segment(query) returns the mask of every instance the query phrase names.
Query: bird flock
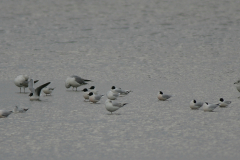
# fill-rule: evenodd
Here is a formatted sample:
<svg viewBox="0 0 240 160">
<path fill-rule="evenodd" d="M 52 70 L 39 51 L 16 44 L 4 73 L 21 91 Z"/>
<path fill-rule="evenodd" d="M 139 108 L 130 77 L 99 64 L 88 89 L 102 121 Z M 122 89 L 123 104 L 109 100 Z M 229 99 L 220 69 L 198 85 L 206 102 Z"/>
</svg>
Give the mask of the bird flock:
<svg viewBox="0 0 240 160">
<path fill-rule="evenodd" d="M 40 95 L 42 90 L 44 92 L 46 96 L 51 95 L 53 91 L 56 88 L 51 88 L 47 86 L 52 82 L 48 82 L 44 84 L 43 84 L 36 88 L 34 88 L 34 84 L 38 82 L 40 80 L 35 80 L 31 79 L 30 80 L 28 75 L 18 75 L 14 80 L 14 84 L 18 87 L 20 88 L 20 93 L 22 93 L 22 87 L 24 90 L 24 94 L 25 92 L 25 88 L 29 88 L 30 91 L 29 98 L 31 101 L 36 100 L 40 100 Z M 111 114 L 119 109 L 124 106 L 128 104 L 129 103 L 119 103 L 115 101 L 118 97 L 126 96 L 127 95 L 131 92 L 133 91 L 129 90 L 124 90 L 120 88 L 116 88 L 115 86 L 112 86 L 110 90 L 106 93 L 107 99 L 105 102 L 105 106 L 106 110 L 110 112 Z M 222 107 L 226 107 L 231 104 L 231 101 L 226 101 L 222 98 L 220 98 L 218 103 L 216 104 L 205 102 L 198 102 L 194 99 L 190 101 L 189 107 L 193 110 L 199 110 L 201 107 L 203 111 L 208 112 L 213 112 L 215 108 L 219 107 L 224 108 Z M 86 88 L 82 89 L 83 93 L 83 97 L 85 102 L 89 102 L 93 104 L 98 103 L 104 95 L 103 94 L 99 94 L 98 91 L 95 86 L 91 86 L 90 88 Z M 77 88 L 83 85 L 89 84 L 87 83 L 92 81 L 88 79 L 84 79 L 78 76 L 74 75 L 67 77 L 65 81 L 65 86 L 67 89 L 71 87 L 77 91 Z M 20 108 L 16 105 L 12 111 L 0 110 L 0 118 L 4 118 L 8 117 L 11 113 L 24 113 L 29 109 L 27 108 Z M 164 95 L 162 91 L 159 91 L 157 95 L 158 100 L 161 101 L 166 101 L 172 97 L 172 95 L 165 94 Z M 240 92 L 240 79 L 233 84 L 235 85 L 237 90 Z"/>
</svg>

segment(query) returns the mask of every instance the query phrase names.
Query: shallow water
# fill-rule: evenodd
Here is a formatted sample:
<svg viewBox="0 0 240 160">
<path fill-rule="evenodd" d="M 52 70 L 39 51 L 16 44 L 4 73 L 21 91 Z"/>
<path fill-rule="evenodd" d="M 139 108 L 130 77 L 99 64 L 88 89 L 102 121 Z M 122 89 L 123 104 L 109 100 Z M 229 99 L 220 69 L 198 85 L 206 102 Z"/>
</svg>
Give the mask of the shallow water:
<svg viewBox="0 0 240 160">
<path fill-rule="evenodd" d="M 236 0 L 215 0 L 210 2 L 206 0 L 157 1 L 153 0 L 147 1 L 143 0 L 117 1 L 104 0 L 100 1 L 39 1 L 15 0 L 11 1 L 3 0 L 0 5 L 0 109 L 11 110 L 16 105 L 22 108 L 30 108 L 25 114 L 12 114 L 7 118 L 0 119 L 0 151 L 1 159 L 67 159 L 131 159 L 219 159 L 239 159 L 240 136 L 239 127 L 240 118 L 238 92 L 233 84 L 239 78 L 239 46 L 240 2 Z M 101 93 L 105 95 L 112 85 L 134 91 L 127 96 L 118 98 L 119 102 L 130 103 L 111 115 L 104 108 L 105 97 L 97 104 L 91 104 L 83 101 L 82 92 L 76 92 L 64 87 L 65 78 L 73 74 L 93 80 L 89 85 L 79 87 L 79 90 L 94 84 Z M 56 87 L 51 96 L 41 95 L 41 101 L 29 101 L 28 94 L 19 94 L 19 88 L 14 85 L 13 80 L 18 74 L 28 74 L 31 78 L 40 79 L 36 86 L 51 81 L 50 87 Z M 228 108 L 218 108 L 212 113 L 190 110 L 189 103 L 192 99 L 213 103 L 217 103 L 220 97 L 233 102 Z M 168 101 L 163 102 L 157 100 L 157 94 L 159 90 L 174 96 Z"/>
</svg>

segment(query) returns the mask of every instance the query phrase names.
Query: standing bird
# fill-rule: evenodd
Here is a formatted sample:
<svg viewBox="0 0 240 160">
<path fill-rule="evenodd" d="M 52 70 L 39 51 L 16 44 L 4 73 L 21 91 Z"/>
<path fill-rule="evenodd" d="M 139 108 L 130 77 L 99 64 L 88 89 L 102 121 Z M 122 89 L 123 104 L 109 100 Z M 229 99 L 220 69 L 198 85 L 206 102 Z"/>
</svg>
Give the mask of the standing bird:
<svg viewBox="0 0 240 160">
<path fill-rule="evenodd" d="M 68 88 L 73 87 L 73 90 L 75 86 L 76 90 L 77 92 L 77 87 L 79 87 L 79 86 L 87 84 L 87 83 L 85 82 L 90 81 L 92 80 L 82 79 L 82 78 L 75 75 L 73 75 L 69 77 L 68 76 L 65 82 L 65 87 Z"/>
<path fill-rule="evenodd" d="M 160 91 L 158 92 L 158 96 L 157 96 L 159 100 L 164 101 L 172 97 L 171 95 L 167 95 L 162 93 L 164 92 Z"/>
<path fill-rule="evenodd" d="M 231 105 L 231 101 L 224 101 L 224 99 L 222 98 L 220 98 L 219 103 L 219 107 L 227 107 L 230 103 Z"/>
<path fill-rule="evenodd" d="M 212 111 L 220 105 L 218 104 L 210 104 L 206 102 L 205 102 L 202 107 L 203 111 L 208 112 L 214 112 Z"/>
<path fill-rule="evenodd" d="M 83 93 L 84 101 L 89 100 L 89 93 L 90 93 L 87 88 L 85 88 L 81 91 L 85 92 Z"/>
<path fill-rule="evenodd" d="M 10 111 L 0 110 L 0 118 L 5 118 L 9 116 L 13 111 Z"/>
<path fill-rule="evenodd" d="M 198 110 L 201 106 L 202 108 L 203 102 L 196 102 L 196 100 L 192 100 L 190 103 L 190 108 L 194 110 Z"/>
<path fill-rule="evenodd" d="M 27 108 L 18 108 L 18 106 L 15 106 L 13 112 L 16 113 L 23 113 L 27 111 L 29 109 Z"/>
<path fill-rule="evenodd" d="M 234 84 L 237 90 L 240 92 L 240 80 L 239 80 L 234 83 Z M 239 96 L 238 98 L 240 98 Z"/>
<path fill-rule="evenodd" d="M 100 99 L 105 95 L 96 95 L 92 92 L 90 92 L 89 95 L 89 101 L 94 103 L 98 103 L 96 102 L 100 101 Z"/>
<path fill-rule="evenodd" d="M 35 89 L 33 87 L 33 79 L 30 79 L 29 84 L 29 90 L 32 92 L 28 95 L 30 96 L 30 100 L 39 100 L 40 94 L 42 89 L 51 83 L 51 82 L 46 83 L 40 86 Z"/>
<path fill-rule="evenodd" d="M 47 97 L 47 94 L 50 94 L 50 96 L 52 92 L 55 88 L 46 87 L 41 90 L 46 94 Z"/>
<path fill-rule="evenodd" d="M 21 75 L 17 76 L 14 80 L 14 83 L 16 86 L 20 88 L 20 94 L 21 92 L 21 87 L 23 87 L 24 88 L 24 92 L 25 94 L 25 89 L 26 87 L 27 89 L 28 85 L 29 80 L 28 82 L 29 76 L 27 75 Z M 37 80 L 35 81 L 33 82 L 35 83 L 39 81 Z"/>
<path fill-rule="evenodd" d="M 129 103 L 120 103 L 114 102 L 111 100 L 107 99 L 105 102 L 105 107 L 107 111 L 111 112 L 112 115 L 112 111 L 113 112 L 117 110 L 127 104 Z"/>
<path fill-rule="evenodd" d="M 90 92 L 93 92 L 96 96 L 98 93 L 98 92 L 95 88 L 95 86 L 92 86 L 88 89 L 90 89 Z"/>
</svg>

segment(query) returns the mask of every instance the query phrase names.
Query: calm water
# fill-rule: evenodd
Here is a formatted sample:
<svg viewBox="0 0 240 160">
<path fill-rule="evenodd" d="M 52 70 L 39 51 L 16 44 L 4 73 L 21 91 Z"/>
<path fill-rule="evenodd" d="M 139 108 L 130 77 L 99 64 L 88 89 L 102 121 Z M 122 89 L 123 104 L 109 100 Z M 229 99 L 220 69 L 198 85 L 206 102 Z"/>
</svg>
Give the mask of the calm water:
<svg viewBox="0 0 240 160">
<path fill-rule="evenodd" d="M 0 8 L 0 109 L 12 110 L 14 105 L 24 108 L 30 108 L 25 114 L 13 114 L 4 119 L 0 119 L 0 159 L 15 159 L 20 160 L 33 159 L 37 160 L 66 159 L 102 160 L 125 159 L 143 160 L 148 159 L 191 159 L 200 160 L 204 159 L 231 160 L 239 159 L 240 137 L 239 123 L 240 123 L 239 93 L 232 84 L 240 78 L 239 74 L 240 62 L 239 56 L 240 36 L 240 0 L 182 0 L 178 1 L 172 0 L 165 1 L 161 0 L 102 0 L 98 1 L 58 0 L 46 1 L 12 0 L 1 0 Z M 76 92 L 64 87 L 65 78 L 73 74 L 93 80 L 90 84 L 79 88 L 79 90 L 94 84 L 101 94 L 106 94 L 112 85 L 126 89 L 134 90 L 128 96 L 119 98 L 118 102 L 126 102 L 130 104 L 115 112 L 118 114 L 110 115 L 104 108 L 105 97 L 97 104 L 91 104 L 83 101 L 82 92 Z M 51 81 L 50 87 L 56 87 L 52 96 L 42 96 L 40 102 L 30 102 L 27 94 L 19 94 L 19 88 L 13 84 L 14 78 L 21 74 L 28 74 L 31 78 L 40 79 L 36 86 Z M 218 108 L 212 113 L 190 110 L 189 103 L 192 99 L 213 103 L 217 103 L 220 97 L 233 102 L 228 108 Z M 163 102 L 158 101 L 156 96 L 159 89 L 165 93 L 174 95 L 169 101 Z"/>
</svg>

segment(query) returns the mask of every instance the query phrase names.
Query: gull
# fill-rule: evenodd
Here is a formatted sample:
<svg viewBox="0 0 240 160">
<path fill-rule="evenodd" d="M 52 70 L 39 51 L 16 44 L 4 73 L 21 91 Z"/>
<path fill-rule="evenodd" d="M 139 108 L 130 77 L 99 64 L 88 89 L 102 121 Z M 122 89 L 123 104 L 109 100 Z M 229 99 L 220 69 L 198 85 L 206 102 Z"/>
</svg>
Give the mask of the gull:
<svg viewBox="0 0 240 160">
<path fill-rule="evenodd" d="M 167 95 L 162 93 L 164 92 L 160 91 L 158 92 L 158 96 L 157 96 L 159 100 L 165 101 L 166 100 L 172 97 L 171 95 Z"/>
<path fill-rule="evenodd" d="M 90 93 L 87 88 L 85 88 L 81 91 L 85 92 L 83 94 L 84 99 L 85 97 L 84 101 L 89 100 L 89 93 Z"/>
<path fill-rule="evenodd" d="M 219 103 L 219 107 L 227 107 L 230 103 L 231 105 L 231 101 L 224 101 L 224 99 L 222 98 L 220 98 Z"/>
<path fill-rule="evenodd" d="M 190 108 L 194 110 L 196 110 L 200 108 L 201 106 L 202 108 L 203 102 L 196 102 L 196 100 L 192 100 L 190 103 Z"/>
<path fill-rule="evenodd" d="M 90 92 L 89 95 L 89 101 L 94 102 L 92 103 L 96 103 L 105 95 L 96 95 L 92 92 Z"/>
<path fill-rule="evenodd" d="M 220 105 L 218 104 L 210 104 L 207 102 L 205 102 L 202 107 L 203 111 L 208 112 L 214 112 L 212 111 Z"/>
<path fill-rule="evenodd" d="M 41 90 L 46 94 L 47 97 L 47 94 L 50 94 L 50 96 L 52 92 L 55 88 L 46 87 Z"/>
<path fill-rule="evenodd" d="M 90 92 L 93 92 L 96 96 L 98 93 L 98 92 L 95 88 L 95 86 L 92 86 L 88 89 L 90 89 Z"/>
<path fill-rule="evenodd" d="M 112 90 L 116 92 L 120 93 L 120 95 L 126 95 L 131 92 L 133 91 L 129 90 L 122 90 L 121 88 L 117 88 L 114 86 L 112 86 Z"/>
<path fill-rule="evenodd" d="M 27 108 L 18 108 L 18 106 L 15 106 L 13 112 L 16 113 L 23 113 L 27 111 L 29 109 Z"/>
<path fill-rule="evenodd" d="M 112 111 L 113 112 L 117 110 L 127 104 L 129 103 L 120 103 L 114 102 L 111 100 L 107 99 L 105 102 L 105 107 L 107 111 L 111 112 L 112 115 Z"/>
<path fill-rule="evenodd" d="M 28 85 L 29 80 L 28 82 L 29 76 L 27 75 L 21 75 L 17 76 L 14 80 L 15 85 L 20 88 L 20 94 L 21 92 L 21 87 L 23 87 L 24 88 L 24 92 L 25 94 L 25 89 L 26 87 L 27 89 Z M 33 82 L 35 83 L 39 81 L 37 80 L 35 81 Z"/>
<path fill-rule="evenodd" d="M 236 87 L 236 88 L 240 93 L 240 80 L 238 80 L 238 81 L 234 83 Z M 238 98 L 240 98 L 239 96 Z"/>
<path fill-rule="evenodd" d="M 30 96 L 30 100 L 39 100 L 40 94 L 42 89 L 51 83 L 51 82 L 46 83 L 40 86 L 35 89 L 33 87 L 33 79 L 30 79 L 29 84 L 29 90 L 32 92 L 28 95 Z"/>
<path fill-rule="evenodd" d="M 107 98 L 111 100 L 113 100 L 117 99 L 117 98 L 120 94 L 120 93 L 112 91 L 113 90 L 111 90 L 107 92 Z"/>
<path fill-rule="evenodd" d="M 74 90 L 74 86 L 76 89 L 77 92 L 77 87 L 79 87 L 79 86 L 87 84 L 87 83 L 85 82 L 90 81 L 92 80 L 82 79 L 81 77 L 74 75 L 73 75 L 69 77 L 68 76 L 65 82 L 65 86 L 66 88 L 70 88 L 72 86 Z"/>
<path fill-rule="evenodd" d="M 5 118 L 9 116 L 13 111 L 10 111 L 0 110 L 0 118 Z"/>
</svg>

